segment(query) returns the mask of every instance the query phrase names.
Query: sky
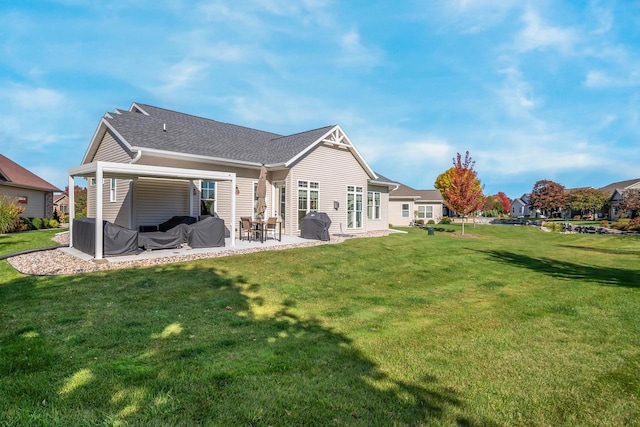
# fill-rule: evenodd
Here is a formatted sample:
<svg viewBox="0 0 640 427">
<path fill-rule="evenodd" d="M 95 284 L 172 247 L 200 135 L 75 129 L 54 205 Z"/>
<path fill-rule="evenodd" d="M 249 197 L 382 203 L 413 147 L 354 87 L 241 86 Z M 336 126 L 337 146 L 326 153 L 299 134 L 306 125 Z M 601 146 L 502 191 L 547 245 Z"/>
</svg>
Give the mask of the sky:
<svg viewBox="0 0 640 427">
<path fill-rule="evenodd" d="M 418 189 L 432 189 L 437 176 L 453 165 L 455 154 L 469 151 L 486 195 L 503 191 L 512 199 L 530 191 L 537 180 L 550 179 L 569 188 L 604 185 L 640 177 L 640 1 L 414 0 L 395 1 L 289 0 L 185 1 L 146 0 L 101 2 L 80 0 L 0 1 L 0 152 L 63 190 L 69 168 L 79 165 L 103 114 L 118 109 L 127 109 L 137 102 L 284 135 L 339 124 L 375 172 Z"/>
</svg>

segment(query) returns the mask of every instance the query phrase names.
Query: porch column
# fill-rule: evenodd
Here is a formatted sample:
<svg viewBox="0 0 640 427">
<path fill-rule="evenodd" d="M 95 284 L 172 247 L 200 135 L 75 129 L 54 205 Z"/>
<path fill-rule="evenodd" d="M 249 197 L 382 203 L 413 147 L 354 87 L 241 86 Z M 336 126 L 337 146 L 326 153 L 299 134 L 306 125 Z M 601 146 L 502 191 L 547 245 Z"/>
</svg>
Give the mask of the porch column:
<svg viewBox="0 0 640 427">
<path fill-rule="evenodd" d="M 69 192 L 68 196 L 69 200 L 68 218 L 69 232 L 69 248 L 73 247 L 73 220 L 75 216 L 75 192 L 74 177 L 70 175 L 68 177 L 68 186 Z"/>
<path fill-rule="evenodd" d="M 104 228 L 102 225 L 103 211 L 103 169 L 102 162 L 97 162 L 96 171 L 96 197 L 95 228 L 95 254 L 94 259 L 99 260 L 103 258 L 103 236 Z"/>
<path fill-rule="evenodd" d="M 231 247 L 235 247 L 235 238 L 236 216 L 236 174 L 234 173 L 232 177 L 231 184 L 231 216 L 230 237 Z"/>
</svg>

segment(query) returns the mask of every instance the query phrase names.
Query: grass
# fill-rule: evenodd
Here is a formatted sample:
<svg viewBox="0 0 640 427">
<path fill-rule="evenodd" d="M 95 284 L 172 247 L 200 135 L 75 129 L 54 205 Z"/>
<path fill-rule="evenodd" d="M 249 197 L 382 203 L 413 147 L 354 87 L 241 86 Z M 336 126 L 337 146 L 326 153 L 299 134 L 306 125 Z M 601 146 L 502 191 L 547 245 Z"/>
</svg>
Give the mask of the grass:
<svg viewBox="0 0 640 427">
<path fill-rule="evenodd" d="M 564 235 L 523 227 L 466 225 L 467 239 L 443 230 L 430 237 L 422 229 L 383 238 L 352 239 L 342 244 L 260 253 L 148 268 L 59 277 L 24 277 L 0 261 L 0 425 L 362 425 L 638 425 L 640 411 L 640 238 L 632 236 Z M 455 225 L 441 229 L 460 231 Z"/>
<path fill-rule="evenodd" d="M 25 250 L 39 248 L 43 248 L 58 245 L 51 240 L 56 234 L 67 230 L 57 229 L 44 229 L 40 230 L 26 232 L 5 234 L 0 234 L 0 256 Z"/>
</svg>

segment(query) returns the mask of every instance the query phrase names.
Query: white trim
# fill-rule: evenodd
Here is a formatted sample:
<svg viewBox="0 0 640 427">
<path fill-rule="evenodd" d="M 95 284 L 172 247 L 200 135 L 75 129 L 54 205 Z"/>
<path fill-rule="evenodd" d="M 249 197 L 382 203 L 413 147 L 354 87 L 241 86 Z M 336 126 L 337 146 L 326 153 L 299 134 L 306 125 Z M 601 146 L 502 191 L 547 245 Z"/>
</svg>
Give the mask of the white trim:
<svg viewBox="0 0 640 427">
<path fill-rule="evenodd" d="M 342 146 L 348 148 L 363 168 L 370 178 L 377 179 L 377 176 L 371 167 L 367 163 L 349 139 L 345 132 L 341 129 L 340 125 L 336 125 L 318 139 L 285 163 L 285 167 L 291 167 L 291 165 L 304 156 L 319 144 L 326 143 Z M 335 132 L 339 132 L 342 134 L 339 141 L 328 140 L 327 137 Z M 342 141 L 346 139 L 346 143 Z"/>
<path fill-rule="evenodd" d="M 81 163 L 84 164 L 89 162 L 89 157 L 90 155 L 94 156 L 97 151 L 98 147 L 107 131 L 107 129 L 112 131 L 112 132 L 125 146 L 131 152 L 135 151 L 129 143 L 111 126 L 107 120 L 103 117 L 100 121 L 98 126 L 95 131 L 88 148 L 84 155 Z"/>
</svg>

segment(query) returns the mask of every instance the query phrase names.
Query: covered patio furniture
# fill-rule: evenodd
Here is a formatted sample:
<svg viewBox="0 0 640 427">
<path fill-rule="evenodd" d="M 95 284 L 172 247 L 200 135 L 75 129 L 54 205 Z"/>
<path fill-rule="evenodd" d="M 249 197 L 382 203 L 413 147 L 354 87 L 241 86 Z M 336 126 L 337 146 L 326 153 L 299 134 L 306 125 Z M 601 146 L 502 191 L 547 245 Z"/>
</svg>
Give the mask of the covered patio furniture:
<svg viewBox="0 0 640 427">
<path fill-rule="evenodd" d="M 163 249 L 170 249 L 180 247 L 182 244 L 187 242 L 188 232 L 188 224 L 179 224 L 174 227 L 166 231 L 144 232 L 140 232 L 138 235 L 138 246 L 146 250 Z"/>
<path fill-rule="evenodd" d="M 134 254 L 138 252 L 138 232 L 103 220 L 103 254 L 112 256 L 119 255 Z M 91 255 L 95 255 L 95 218 L 73 218 L 73 226 L 76 231 L 73 235 L 72 242 L 72 246 L 83 252 Z"/>
<path fill-rule="evenodd" d="M 300 237 L 308 239 L 313 239 L 325 241 L 330 241 L 329 228 L 331 224 L 331 220 L 327 214 L 323 212 L 311 212 L 301 219 L 301 226 Z"/>
<path fill-rule="evenodd" d="M 187 243 L 192 248 L 219 247 L 225 246 L 225 229 L 224 220 L 213 217 L 208 217 L 191 225 L 187 226 L 188 230 Z"/>
</svg>

